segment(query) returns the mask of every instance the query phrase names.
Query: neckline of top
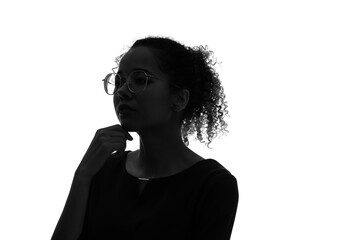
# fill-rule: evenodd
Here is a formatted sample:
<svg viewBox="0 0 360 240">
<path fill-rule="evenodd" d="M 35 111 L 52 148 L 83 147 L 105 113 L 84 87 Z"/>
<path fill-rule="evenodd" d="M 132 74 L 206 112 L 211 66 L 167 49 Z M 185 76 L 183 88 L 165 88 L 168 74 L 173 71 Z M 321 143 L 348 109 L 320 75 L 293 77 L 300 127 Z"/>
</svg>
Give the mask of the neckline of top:
<svg viewBox="0 0 360 240">
<path fill-rule="evenodd" d="M 142 181 L 150 181 L 148 180 L 155 181 L 166 180 L 175 178 L 185 174 L 191 170 L 195 168 L 201 164 L 199 163 L 210 161 L 216 161 L 213 159 L 206 159 L 199 161 L 187 168 L 179 172 L 169 176 L 152 178 L 143 178 L 134 176 L 129 173 L 126 168 L 126 158 L 127 154 L 131 151 L 127 151 L 126 155 L 124 156 L 123 167 L 126 174 L 132 178 L 135 179 Z"/>
</svg>

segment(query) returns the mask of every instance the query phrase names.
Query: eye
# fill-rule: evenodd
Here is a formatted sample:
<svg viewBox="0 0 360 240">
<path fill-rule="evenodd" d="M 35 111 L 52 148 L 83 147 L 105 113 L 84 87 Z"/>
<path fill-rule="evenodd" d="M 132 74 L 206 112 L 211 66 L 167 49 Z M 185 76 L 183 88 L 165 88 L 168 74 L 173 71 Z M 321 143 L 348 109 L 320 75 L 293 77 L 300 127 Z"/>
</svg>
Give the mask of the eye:
<svg viewBox="0 0 360 240">
<path fill-rule="evenodd" d="M 134 74 L 132 76 L 132 80 L 134 84 L 138 85 L 142 85 L 146 84 L 146 82 L 147 76 L 142 72 L 134 72 Z"/>
</svg>

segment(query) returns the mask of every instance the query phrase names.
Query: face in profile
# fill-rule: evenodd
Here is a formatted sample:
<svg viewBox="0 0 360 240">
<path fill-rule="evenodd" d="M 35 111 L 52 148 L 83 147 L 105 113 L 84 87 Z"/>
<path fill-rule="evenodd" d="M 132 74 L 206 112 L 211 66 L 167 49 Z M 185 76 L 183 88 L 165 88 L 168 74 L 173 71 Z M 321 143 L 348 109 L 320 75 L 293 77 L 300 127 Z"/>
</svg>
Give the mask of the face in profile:
<svg viewBox="0 0 360 240">
<path fill-rule="evenodd" d="M 159 69 L 158 64 L 151 50 L 146 47 L 136 47 L 129 50 L 122 58 L 119 65 L 118 74 L 121 78 L 125 80 L 125 83 L 114 96 L 113 100 L 116 113 L 122 127 L 128 131 L 141 131 L 148 128 L 152 128 L 166 124 L 172 119 L 173 113 L 171 109 L 172 103 L 171 99 L 172 99 L 169 86 L 169 78 Z M 144 91 L 136 93 L 131 92 L 128 87 L 128 76 L 134 76 L 133 71 L 142 71 L 149 75 L 147 85 Z M 125 105 L 131 108 L 131 110 L 121 106 Z"/>
</svg>

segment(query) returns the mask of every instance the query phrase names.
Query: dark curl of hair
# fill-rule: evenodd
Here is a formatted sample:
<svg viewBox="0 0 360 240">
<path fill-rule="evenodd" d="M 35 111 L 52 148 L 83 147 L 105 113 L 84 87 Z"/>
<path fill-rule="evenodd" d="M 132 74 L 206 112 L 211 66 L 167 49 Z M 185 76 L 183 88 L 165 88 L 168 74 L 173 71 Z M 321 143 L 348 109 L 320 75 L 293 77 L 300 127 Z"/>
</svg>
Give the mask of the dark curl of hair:
<svg viewBox="0 0 360 240">
<path fill-rule="evenodd" d="M 205 143 L 208 148 L 213 138 L 217 137 L 218 133 L 227 133 L 227 124 L 224 120 L 224 116 L 228 114 L 224 91 L 215 68 L 217 62 L 213 60 L 213 52 L 209 50 L 207 46 L 187 47 L 180 43 L 169 38 L 157 37 L 149 37 L 137 40 L 130 49 L 141 46 L 150 48 L 154 54 L 161 70 L 170 77 L 172 83 L 170 87 L 174 91 L 182 89 L 188 89 L 190 93 L 190 98 L 188 104 L 185 109 L 182 119 L 181 132 L 184 143 L 188 146 L 189 142 L 188 137 L 196 132 L 196 138 L 202 143 Z"/>
</svg>

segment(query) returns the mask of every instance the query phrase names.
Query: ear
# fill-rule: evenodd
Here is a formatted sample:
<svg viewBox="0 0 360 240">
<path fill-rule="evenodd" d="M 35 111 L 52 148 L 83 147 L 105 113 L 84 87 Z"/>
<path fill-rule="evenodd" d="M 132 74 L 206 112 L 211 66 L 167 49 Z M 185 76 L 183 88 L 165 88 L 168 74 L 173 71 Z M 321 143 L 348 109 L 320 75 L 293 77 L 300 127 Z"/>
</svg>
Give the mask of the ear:
<svg viewBox="0 0 360 240">
<path fill-rule="evenodd" d="M 181 89 L 183 90 L 178 91 L 173 95 L 172 108 L 174 111 L 179 112 L 185 109 L 188 103 L 190 98 L 190 94 L 189 90 L 185 89 Z"/>
</svg>

